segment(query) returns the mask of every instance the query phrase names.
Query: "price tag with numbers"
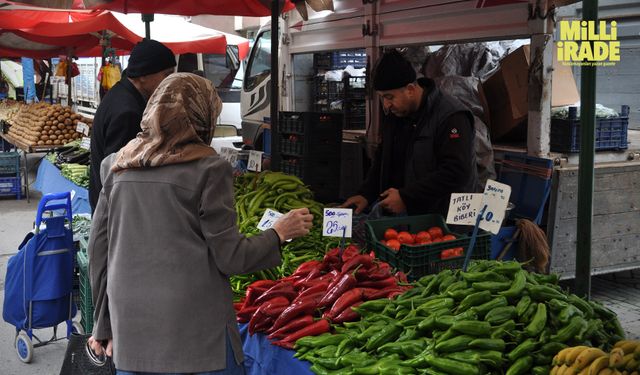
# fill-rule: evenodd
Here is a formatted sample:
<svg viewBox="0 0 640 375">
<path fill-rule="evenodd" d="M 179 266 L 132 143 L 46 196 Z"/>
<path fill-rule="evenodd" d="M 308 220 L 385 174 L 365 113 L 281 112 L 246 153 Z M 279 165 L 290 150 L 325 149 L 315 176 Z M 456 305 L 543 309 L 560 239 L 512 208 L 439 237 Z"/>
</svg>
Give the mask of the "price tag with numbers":
<svg viewBox="0 0 640 375">
<path fill-rule="evenodd" d="M 272 227 L 273 225 L 283 214 L 274 210 L 270 209 L 266 209 L 265 212 L 259 222 L 257 228 L 262 231 L 266 230 Z"/>
<path fill-rule="evenodd" d="M 87 136 L 89 135 L 90 129 L 88 125 L 82 122 L 78 122 L 76 126 L 76 132 L 81 133 Z"/>
<path fill-rule="evenodd" d="M 504 218 L 506 209 L 508 204 L 511 192 L 511 186 L 489 179 L 487 181 L 483 195 L 483 206 L 486 205 L 486 209 L 479 227 L 494 234 L 498 234 Z"/>
<path fill-rule="evenodd" d="M 80 148 L 87 150 L 90 150 L 91 139 L 88 137 L 83 137 L 80 144 Z"/>
<path fill-rule="evenodd" d="M 230 149 L 229 152 L 228 161 L 233 165 L 235 164 L 238 158 L 238 151 L 233 149 Z"/>
<path fill-rule="evenodd" d="M 325 208 L 323 216 L 323 236 L 351 238 L 352 232 L 352 209 L 338 208 Z"/>
<path fill-rule="evenodd" d="M 249 157 L 247 169 L 251 171 L 260 172 L 262 167 L 262 156 L 263 152 L 261 151 L 257 151 L 251 150 L 249 154 Z"/>
</svg>

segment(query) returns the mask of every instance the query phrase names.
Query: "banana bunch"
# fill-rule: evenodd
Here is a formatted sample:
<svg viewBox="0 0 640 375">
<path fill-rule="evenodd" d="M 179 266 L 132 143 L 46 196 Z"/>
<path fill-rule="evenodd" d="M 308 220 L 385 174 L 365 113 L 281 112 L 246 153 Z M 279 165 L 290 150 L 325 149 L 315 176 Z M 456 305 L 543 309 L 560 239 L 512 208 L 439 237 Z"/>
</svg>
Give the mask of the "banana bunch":
<svg viewBox="0 0 640 375">
<path fill-rule="evenodd" d="M 640 375 L 640 341 L 632 340 L 623 340 L 616 343 L 610 353 L 606 353 L 598 348 L 582 346 L 569 347 L 561 350 L 553 359 L 552 368 L 549 375 L 593 375 L 597 374 L 602 375 Z"/>
</svg>

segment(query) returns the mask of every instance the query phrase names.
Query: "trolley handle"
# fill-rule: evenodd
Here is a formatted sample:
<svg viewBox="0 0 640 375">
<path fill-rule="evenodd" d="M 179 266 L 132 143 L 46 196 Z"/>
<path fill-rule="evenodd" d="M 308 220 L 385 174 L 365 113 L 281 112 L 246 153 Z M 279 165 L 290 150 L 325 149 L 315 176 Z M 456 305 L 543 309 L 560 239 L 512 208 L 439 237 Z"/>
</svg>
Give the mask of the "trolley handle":
<svg viewBox="0 0 640 375">
<path fill-rule="evenodd" d="M 53 193 L 47 194 L 43 196 L 39 203 L 37 212 L 36 217 L 36 228 L 39 228 L 42 220 L 42 216 L 44 212 L 56 210 L 61 209 L 65 209 L 65 215 L 71 223 L 72 219 L 71 202 L 70 192 L 63 192 L 59 193 Z M 57 201 L 59 200 L 66 200 L 66 203 L 48 204 L 51 201 Z"/>
</svg>

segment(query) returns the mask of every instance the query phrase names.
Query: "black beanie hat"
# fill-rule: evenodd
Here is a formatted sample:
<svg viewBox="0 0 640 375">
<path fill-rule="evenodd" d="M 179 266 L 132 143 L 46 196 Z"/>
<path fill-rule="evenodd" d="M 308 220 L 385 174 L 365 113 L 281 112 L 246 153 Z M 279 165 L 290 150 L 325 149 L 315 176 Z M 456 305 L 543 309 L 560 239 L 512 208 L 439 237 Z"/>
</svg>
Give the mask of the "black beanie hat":
<svg viewBox="0 0 640 375">
<path fill-rule="evenodd" d="M 176 66 L 175 58 L 172 51 L 168 47 L 157 41 L 149 39 L 144 39 L 135 45 L 131 53 L 126 72 L 126 76 L 132 78 L 153 74 Z"/>
<path fill-rule="evenodd" d="M 380 57 L 374 70 L 373 82 L 375 91 L 383 91 L 396 89 L 404 87 L 409 84 L 415 82 L 417 75 L 411 63 L 404 58 L 397 50 L 393 49 Z"/>
</svg>

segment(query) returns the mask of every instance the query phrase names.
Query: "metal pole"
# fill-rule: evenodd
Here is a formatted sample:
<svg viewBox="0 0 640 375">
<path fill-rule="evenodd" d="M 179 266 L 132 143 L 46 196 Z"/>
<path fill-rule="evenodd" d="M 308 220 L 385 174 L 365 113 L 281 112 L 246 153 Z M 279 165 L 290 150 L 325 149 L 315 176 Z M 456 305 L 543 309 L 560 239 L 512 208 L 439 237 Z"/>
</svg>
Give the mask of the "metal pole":
<svg viewBox="0 0 640 375">
<path fill-rule="evenodd" d="M 67 105 L 70 109 L 72 106 L 72 78 L 71 76 L 72 72 L 72 68 L 71 64 L 73 63 L 73 60 L 71 56 L 67 56 L 67 69 L 68 89 L 67 93 L 68 95 Z"/>
<path fill-rule="evenodd" d="M 594 178 L 595 130 L 596 80 L 596 66 L 581 66 L 581 73 L 580 144 L 578 186 L 577 236 L 575 292 L 580 297 L 590 298 L 591 284 L 591 248 L 593 204 Z M 583 0 L 583 20 L 590 21 L 597 21 L 598 15 L 598 0 Z"/>
<path fill-rule="evenodd" d="M 151 39 L 150 34 L 150 22 L 154 22 L 154 15 L 153 13 L 151 14 L 142 14 L 141 16 L 142 20 L 145 24 L 145 39 Z"/>
<path fill-rule="evenodd" d="M 279 134 L 278 130 L 279 124 L 279 62 L 278 56 L 279 50 L 279 15 L 280 13 L 279 0 L 272 0 L 271 5 L 271 69 L 270 92 L 270 115 L 271 137 L 272 170 L 276 171 L 280 170 L 279 139 Z"/>
</svg>

